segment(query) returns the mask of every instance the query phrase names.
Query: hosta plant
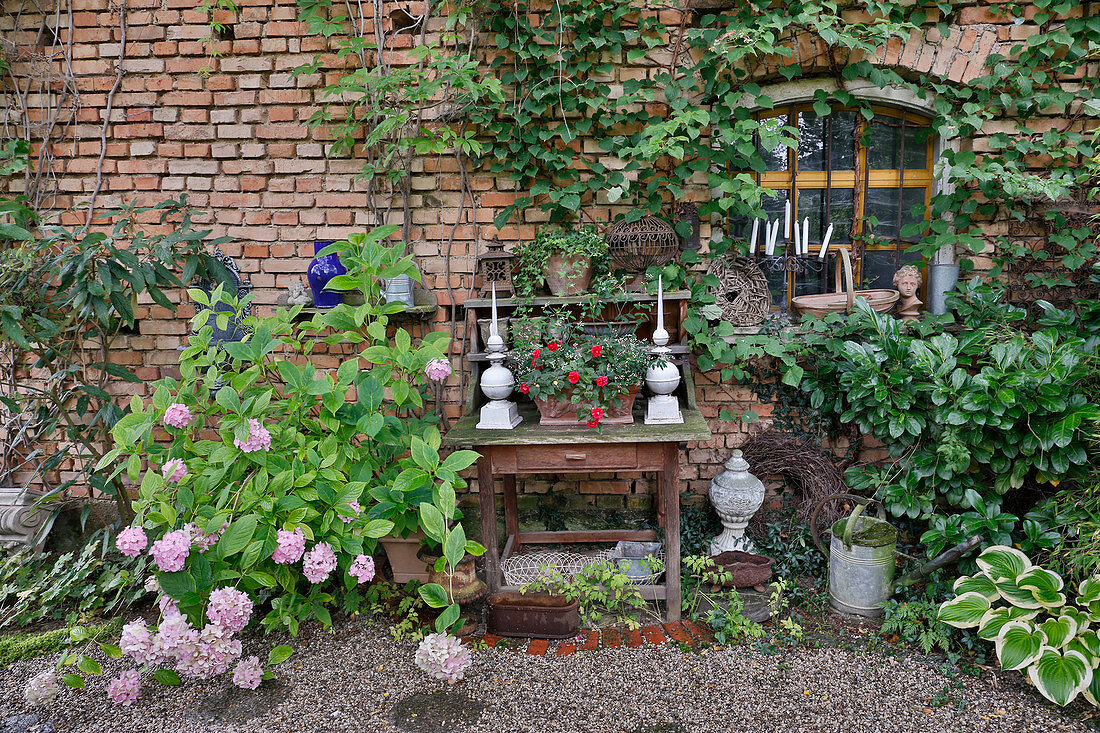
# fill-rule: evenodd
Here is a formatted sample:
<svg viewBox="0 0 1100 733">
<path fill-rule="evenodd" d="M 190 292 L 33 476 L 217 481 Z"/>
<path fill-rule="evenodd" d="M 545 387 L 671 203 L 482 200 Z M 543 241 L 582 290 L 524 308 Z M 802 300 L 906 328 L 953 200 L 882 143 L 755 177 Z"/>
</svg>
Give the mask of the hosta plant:
<svg viewBox="0 0 1100 733">
<path fill-rule="evenodd" d="M 1100 641 L 1095 625 L 1100 624 L 1100 575 L 1089 578 L 1078 584 L 1076 598 L 1068 599 L 1062 578 L 1056 573 L 1033 564 L 1023 552 L 1007 546 L 992 546 L 977 557 L 978 573 L 961 577 L 953 584 L 956 597 L 940 605 L 939 620 L 956 628 L 976 628 L 978 636 L 992 642 L 1003 669 L 1021 671 L 1044 697 L 1059 705 L 1065 706 L 1081 694 L 1094 705 L 1100 706 Z"/>
</svg>

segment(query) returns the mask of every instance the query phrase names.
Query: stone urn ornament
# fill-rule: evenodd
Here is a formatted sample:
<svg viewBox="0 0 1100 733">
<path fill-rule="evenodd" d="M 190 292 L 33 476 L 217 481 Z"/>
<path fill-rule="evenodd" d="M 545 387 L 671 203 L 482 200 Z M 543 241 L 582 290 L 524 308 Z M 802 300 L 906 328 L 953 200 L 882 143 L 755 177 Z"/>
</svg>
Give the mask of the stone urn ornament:
<svg viewBox="0 0 1100 733">
<path fill-rule="evenodd" d="M 725 470 L 715 476 L 710 485 L 709 497 L 724 527 L 723 532 L 712 540 L 710 547 L 711 556 L 734 551 L 756 553 L 752 542 L 744 533 L 749 520 L 762 506 L 765 494 L 764 484 L 749 472 L 749 465 L 744 458 L 741 450 L 735 450 L 724 466 Z"/>
</svg>

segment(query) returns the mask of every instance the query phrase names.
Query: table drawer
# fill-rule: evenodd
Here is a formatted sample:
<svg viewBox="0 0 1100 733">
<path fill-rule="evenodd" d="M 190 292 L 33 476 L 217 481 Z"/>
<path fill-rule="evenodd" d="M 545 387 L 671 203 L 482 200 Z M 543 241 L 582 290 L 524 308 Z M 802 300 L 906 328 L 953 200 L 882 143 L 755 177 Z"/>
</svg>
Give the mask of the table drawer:
<svg viewBox="0 0 1100 733">
<path fill-rule="evenodd" d="M 516 463 L 518 471 L 531 471 L 548 470 L 572 472 L 594 472 L 604 470 L 625 470 L 634 469 L 638 466 L 637 444 L 594 444 L 588 445 L 556 446 L 552 445 L 524 446 L 516 446 Z"/>
</svg>

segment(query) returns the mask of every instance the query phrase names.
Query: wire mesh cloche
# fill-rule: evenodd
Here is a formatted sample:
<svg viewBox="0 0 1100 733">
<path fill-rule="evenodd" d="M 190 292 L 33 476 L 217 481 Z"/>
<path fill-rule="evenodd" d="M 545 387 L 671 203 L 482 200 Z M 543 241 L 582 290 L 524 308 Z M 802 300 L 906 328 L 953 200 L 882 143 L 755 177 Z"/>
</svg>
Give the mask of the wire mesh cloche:
<svg viewBox="0 0 1100 733">
<path fill-rule="evenodd" d="M 674 258 L 680 247 L 679 237 L 671 225 L 659 217 L 648 215 L 634 222 L 620 221 L 610 227 L 605 237 L 607 243 L 612 264 L 618 268 L 631 272 L 640 273 L 650 267 L 663 265 Z"/>
</svg>

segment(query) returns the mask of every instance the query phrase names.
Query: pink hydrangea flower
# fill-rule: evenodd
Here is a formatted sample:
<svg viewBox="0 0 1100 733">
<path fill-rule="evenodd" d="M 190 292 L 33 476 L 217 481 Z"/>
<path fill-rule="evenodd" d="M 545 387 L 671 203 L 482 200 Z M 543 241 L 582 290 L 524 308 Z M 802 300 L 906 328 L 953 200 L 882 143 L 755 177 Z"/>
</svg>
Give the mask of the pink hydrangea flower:
<svg viewBox="0 0 1100 733">
<path fill-rule="evenodd" d="M 184 525 L 183 530 L 187 532 L 193 547 L 199 550 L 200 553 L 209 550 L 218 540 L 228 526 L 228 522 L 224 523 L 216 534 L 208 534 L 202 530 L 194 522 L 190 522 Z"/>
<path fill-rule="evenodd" d="M 234 445 L 241 450 L 246 453 L 270 449 L 271 443 L 271 436 L 260 420 L 253 418 L 249 420 L 249 434 L 246 441 L 241 441 L 237 438 L 234 438 Z"/>
<path fill-rule="evenodd" d="M 233 683 L 237 686 L 244 689 L 257 689 L 261 683 L 263 672 L 257 656 L 251 656 L 239 662 L 234 670 L 233 677 Z"/>
<path fill-rule="evenodd" d="M 139 526 L 130 526 L 120 532 L 116 536 L 116 546 L 123 555 L 130 557 L 136 557 L 148 546 L 148 539 L 143 529 Z"/>
<path fill-rule="evenodd" d="M 316 584 L 323 582 L 337 566 L 337 558 L 330 545 L 326 542 L 321 542 L 314 546 L 303 558 L 303 573 L 310 582 Z"/>
<path fill-rule="evenodd" d="M 302 557 L 305 547 L 305 537 L 301 527 L 292 531 L 284 530 L 277 530 L 277 546 L 272 556 L 272 560 L 278 564 L 290 564 L 296 562 Z"/>
<path fill-rule="evenodd" d="M 440 358 L 429 361 L 425 367 L 424 372 L 428 379 L 439 382 L 446 380 L 453 372 L 453 368 L 449 360 L 443 358 Z"/>
<path fill-rule="evenodd" d="M 348 571 L 349 575 L 356 578 L 359 584 L 372 580 L 375 575 L 375 566 L 373 558 L 366 555 L 360 554 L 355 559 Z"/>
<path fill-rule="evenodd" d="M 162 466 L 162 475 L 165 480 L 169 482 L 178 482 L 188 475 L 188 470 L 185 462 L 180 459 L 171 459 Z"/>
<path fill-rule="evenodd" d="M 253 608 L 253 603 L 247 593 L 231 587 L 222 587 L 211 592 L 207 612 L 210 622 L 221 627 L 230 634 L 234 634 L 244 629 L 250 618 Z"/>
<path fill-rule="evenodd" d="M 192 413 L 186 405 L 179 403 L 171 403 L 165 411 L 164 417 L 164 421 L 167 425 L 178 428 L 184 428 L 188 427 L 193 419 Z"/>
<path fill-rule="evenodd" d="M 191 549 L 191 536 L 184 528 L 167 533 L 153 544 L 150 551 L 156 564 L 160 570 L 167 572 L 177 572 L 183 568 Z"/>
<path fill-rule="evenodd" d="M 183 676 L 193 679 L 207 679 L 225 673 L 229 668 L 241 655 L 241 642 L 232 638 L 232 634 L 217 624 L 209 624 L 200 632 L 192 630 L 187 634 L 179 648 L 176 669 Z"/>
<path fill-rule="evenodd" d="M 470 652 L 457 638 L 445 634 L 433 633 L 425 637 L 418 647 L 413 659 L 416 665 L 434 679 L 445 680 L 452 684 L 462 679 L 472 660 Z"/>
<path fill-rule="evenodd" d="M 24 696 L 28 706 L 46 705 L 52 702 L 58 693 L 60 688 L 57 677 L 56 670 L 51 669 L 37 675 L 28 682 L 24 690 Z"/>
<path fill-rule="evenodd" d="M 355 516 L 350 516 L 338 515 L 344 523 L 350 523 L 354 521 L 355 517 L 361 513 L 362 509 L 358 501 L 351 501 L 347 503 Z"/>
<path fill-rule="evenodd" d="M 154 635 L 147 626 L 143 618 L 139 618 L 123 627 L 119 643 L 119 647 L 123 653 L 128 655 L 139 665 L 153 664 L 156 660 L 156 656 L 153 651 L 154 643 Z"/>
<path fill-rule="evenodd" d="M 141 685 L 139 673 L 135 670 L 126 670 L 107 684 L 107 695 L 114 703 L 126 706 L 131 705 L 139 696 Z"/>
</svg>

